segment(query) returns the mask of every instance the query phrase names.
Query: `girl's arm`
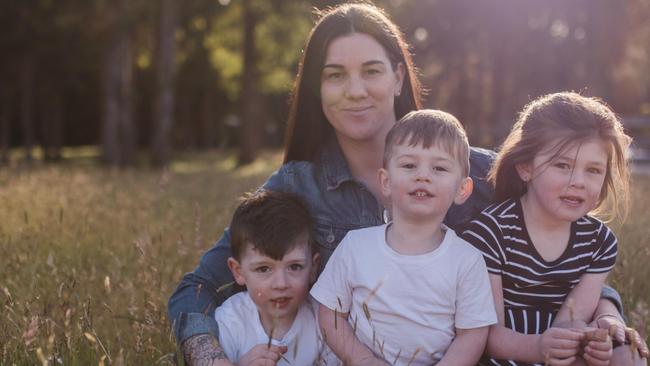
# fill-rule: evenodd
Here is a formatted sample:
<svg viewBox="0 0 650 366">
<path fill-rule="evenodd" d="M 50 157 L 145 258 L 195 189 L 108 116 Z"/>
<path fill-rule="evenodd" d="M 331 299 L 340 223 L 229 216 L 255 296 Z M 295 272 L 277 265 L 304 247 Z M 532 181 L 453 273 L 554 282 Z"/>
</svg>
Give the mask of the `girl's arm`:
<svg viewBox="0 0 650 366">
<path fill-rule="evenodd" d="M 358 340 L 351 326 L 347 320 L 349 313 L 338 313 L 321 304 L 319 306 L 319 324 L 322 331 L 325 341 L 332 351 L 337 355 L 344 365 L 355 366 L 388 366 L 388 363 L 375 357 L 371 350 L 369 349 Z"/>
<path fill-rule="evenodd" d="M 560 366 L 570 365 L 575 360 L 583 334 L 569 329 L 550 328 L 541 335 L 530 335 L 517 332 L 505 327 L 503 292 L 501 275 L 489 274 L 498 319 L 498 323 L 490 327 L 489 331 L 486 352 L 491 358 L 515 360 L 532 363 L 539 363 L 548 362 Z"/>
<path fill-rule="evenodd" d="M 446 352 L 443 358 L 435 365 L 440 366 L 446 366 L 465 365 L 469 366 L 477 364 L 484 349 L 486 344 L 489 328 L 490 327 L 479 327 L 481 328 L 465 329 L 456 328 L 456 335 Z"/>
<path fill-rule="evenodd" d="M 587 324 L 592 321 L 594 313 L 598 304 L 602 287 L 604 283 L 608 273 L 586 273 L 581 276 L 580 281 L 569 294 L 564 302 L 553 323 L 554 326 L 565 327 L 583 327 Z"/>
</svg>

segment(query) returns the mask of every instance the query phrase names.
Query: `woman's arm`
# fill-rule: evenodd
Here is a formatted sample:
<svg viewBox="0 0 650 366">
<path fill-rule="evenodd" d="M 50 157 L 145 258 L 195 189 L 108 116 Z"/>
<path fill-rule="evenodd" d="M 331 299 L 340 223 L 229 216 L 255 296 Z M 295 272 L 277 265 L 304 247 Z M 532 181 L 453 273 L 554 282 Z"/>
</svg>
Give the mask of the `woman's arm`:
<svg viewBox="0 0 650 366">
<path fill-rule="evenodd" d="M 218 342 L 218 327 L 213 315 L 214 309 L 235 292 L 234 285 L 227 286 L 228 283 L 232 283 L 232 276 L 225 263 L 230 254 L 230 237 L 227 229 L 224 235 L 214 247 L 203 255 L 198 266 L 194 272 L 186 274 L 171 297 L 168 304 L 169 319 L 173 319 L 172 324 L 176 339 L 188 364 L 196 366 L 201 365 L 231 365 Z"/>
<path fill-rule="evenodd" d="M 456 328 L 456 336 L 447 350 L 443 358 L 435 365 L 440 366 L 460 366 L 465 365 L 469 366 L 477 364 L 477 363 L 485 348 L 489 329 L 488 327 L 479 327 L 481 328 L 465 329 Z"/>
<path fill-rule="evenodd" d="M 168 305 L 168 316 L 171 322 L 175 337 L 182 350 L 186 360 L 196 360 L 210 357 L 215 360 L 221 360 L 222 350 L 218 343 L 218 327 L 213 315 L 214 309 L 235 293 L 244 289 L 234 284 L 232 275 L 226 263 L 231 254 L 229 229 L 225 229 L 224 234 L 216 244 L 201 257 L 199 264 L 193 272 L 185 274 L 169 300 Z M 286 166 L 282 166 L 278 171 L 271 175 L 262 188 L 266 189 L 280 191 L 286 190 Z"/>
<path fill-rule="evenodd" d="M 356 336 L 351 326 L 347 320 L 349 313 L 338 313 L 321 304 L 319 306 L 319 324 L 322 330 L 325 341 L 330 348 L 345 365 L 354 366 L 388 366 L 388 363 L 375 357 L 371 350 L 361 343 Z"/>
</svg>

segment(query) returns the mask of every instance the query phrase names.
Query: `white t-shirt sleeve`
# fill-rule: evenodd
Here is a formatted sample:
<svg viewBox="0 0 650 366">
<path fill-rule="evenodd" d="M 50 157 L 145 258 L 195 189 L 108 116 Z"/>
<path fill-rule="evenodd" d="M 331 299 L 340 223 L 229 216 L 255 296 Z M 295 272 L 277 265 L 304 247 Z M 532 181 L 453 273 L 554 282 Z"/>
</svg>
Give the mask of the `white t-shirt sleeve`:
<svg viewBox="0 0 650 366">
<path fill-rule="evenodd" d="M 215 319 L 218 323 L 219 335 L 219 342 L 229 360 L 235 364 L 244 354 L 240 352 L 245 345 L 243 343 L 242 325 L 246 320 L 241 318 L 240 314 L 235 307 L 235 301 L 227 301 L 215 310 Z M 233 296 L 238 296 L 238 294 Z"/>
<path fill-rule="evenodd" d="M 455 319 L 455 328 L 468 329 L 486 326 L 497 323 L 497 321 L 493 298 L 486 265 L 480 253 L 472 248 L 468 248 L 471 253 L 467 255 L 460 268 L 457 286 L 456 308 Z"/>
<path fill-rule="evenodd" d="M 336 310 L 343 313 L 349 313 L 352 301 L 352 290 L 348 280 L 351 263 L 353 259 L 349 249 L 350 247 L 350 233 L 348 233 L 336 248 L 319 277 L 317 281 L 311 289 L 310 294 L 321 304 L 332 310 Z"/>
</svg>

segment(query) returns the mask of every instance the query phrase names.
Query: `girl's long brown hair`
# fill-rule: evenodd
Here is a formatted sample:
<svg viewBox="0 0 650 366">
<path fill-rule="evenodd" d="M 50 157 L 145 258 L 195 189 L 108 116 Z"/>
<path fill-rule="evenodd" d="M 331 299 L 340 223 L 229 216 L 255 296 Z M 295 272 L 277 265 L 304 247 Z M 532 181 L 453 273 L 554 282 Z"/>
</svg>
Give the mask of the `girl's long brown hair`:
<svg viewBox="0 0 650 366">
<path fill-rule="evenodd" d="M 599 138 L 608 145 L 608 160 L 604 183 L 596 207 L 591 213 L 607 221 L 620 214 L 625 218 L 629 205 L 628 193 L 630 173 L 628 163 L 628 149 L 632 139 L 625 134 L 622 124 L 611 108 L 598 98 L 585 97 L 573 92 L 562 92 L 542 96 L 525 106 L 514 126 L 502 145 L 495 163 L 488 175 L 488 179 L 495 187 L 495 195 L 498 202 L 511 198 L 520 198 L 526 191 L 526 184 L 520 177 L 516 169 L 517 164 L 531 163 L 535 156 L 542 151 L 550 148 L 555 151 L 551 161 L 565 150 L 590 138 Z"/>
</svg>

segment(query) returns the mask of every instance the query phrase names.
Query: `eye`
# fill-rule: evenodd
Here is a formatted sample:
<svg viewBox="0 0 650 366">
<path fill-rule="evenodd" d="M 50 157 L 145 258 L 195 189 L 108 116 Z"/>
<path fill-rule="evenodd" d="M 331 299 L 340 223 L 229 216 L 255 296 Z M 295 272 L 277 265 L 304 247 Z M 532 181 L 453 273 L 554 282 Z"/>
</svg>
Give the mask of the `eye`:
<svg viewBox="0 0 650 366">
<path fill-rule="evenodd" d="M 593 167 L 589 168 L 588 167 L 587 171 L 592 174 L 600 175 L 603 174 L 603 170 L 599 168 Z"/>
<path fill-rule="evenodd" d="M 342 72 L 335 71 L 326 73 L 325 74 L 324 78 L 327 80 L 332 80 L 332 81 L 341 79 L 342 77 L 343 79 L 343 74 Z"/>
<path fill-rule="evenodd" d="M 371 69 L 367 69 L 366 72 L 367 75 L 372 76 L 377 75 L 381 73 L 381 70 L 374 68 L 369 68 Z"/>
<path fill-rule="evenodd" d="M 413 163 L 403 163 L 399 165 L 401 166 L 399 167 L 407 169 L 412 169 L 416 168 L 416 165 Z"/>
<path fill-rule="evenodd" d="M 289 269 L 292 271 L 299 271 L 303 269 L 305 267 L 301 264 L 295 263 L 289 266 Z"/>
<path fill-rule="evenodd" d="M 446 172 L 449 170 L 446 167 L 442 166 L 434 166 L 433 169 L 434 171 L 439 172 Z"/>
<path fill-rule="evenodd" d="M 560 169 L 570 169 L 570 165 L 568 163 L 560 162 L 556 162 L 553 166 Z"/>
<path fill-rule="evenodd" d="M 256 268 L 255 267 L 255 272 L 261 273 L 265 273 L 270 272 L 271 268 L 268 266 L 260 266 Z"/>
</svg>

